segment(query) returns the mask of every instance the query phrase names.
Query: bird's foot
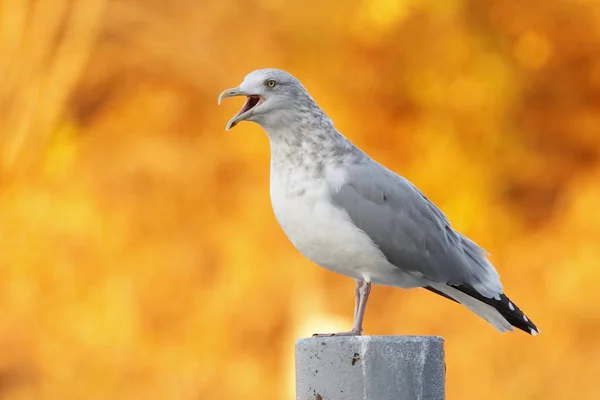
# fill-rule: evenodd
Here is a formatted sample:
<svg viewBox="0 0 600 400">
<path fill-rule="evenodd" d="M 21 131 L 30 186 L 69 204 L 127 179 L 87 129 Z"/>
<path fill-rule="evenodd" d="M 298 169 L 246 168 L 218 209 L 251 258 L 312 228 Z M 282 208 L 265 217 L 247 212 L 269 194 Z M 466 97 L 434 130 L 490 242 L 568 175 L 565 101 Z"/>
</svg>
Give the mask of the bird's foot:
<svg viewBox="0 0 600 400">
<path fill-rule="evenodd" d="M 347 336 L 361 336 L 361 331 L 357 330 L 349 330 L 351 331 L 335 333 L 323 334 L 313 334 L 312 337 L 328 337 Z"/>
</svg>

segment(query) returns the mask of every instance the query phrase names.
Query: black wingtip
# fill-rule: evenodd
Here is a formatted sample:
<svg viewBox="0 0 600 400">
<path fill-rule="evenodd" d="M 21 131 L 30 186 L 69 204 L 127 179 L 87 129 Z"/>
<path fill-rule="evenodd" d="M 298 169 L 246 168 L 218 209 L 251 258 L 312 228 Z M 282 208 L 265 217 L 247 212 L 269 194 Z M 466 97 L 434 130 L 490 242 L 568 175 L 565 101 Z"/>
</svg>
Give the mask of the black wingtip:
<svg viewBox="0 0 600 400">
<path fill-rule="evenodd" d="M 516 304 L 509 299 L 506 295 L 502 294 L 497 298 L 489 298 L 485 297 L 478 292 L 470 285 L 448 285 L 480 301 L 493 307 L 513 326 L 533 336 L 540 334 L 540 332 L 536 325 L 520 310 Z M 451 300 L 457 302 L 456 300 L 442 292 L 426 285 L 425 289 Z"/>
<path fill-rule="evenodd" d="M 500 297 L 500 301 L 492 299 L 496 302 L 505 304 L 509 305 L 506 310 L 504 307 L 495 307 L 500 313 L 510 324 L 519 329 L 533 336 L 539 334 L 539 330 L 537 327 L 506 295 L 502 294 Z"/>
<path fill-rule="evenodd" d="M 504 294 L 500 295 L 500 300 L 492 299 L 494 303 L 498 303 L 501 304 L 497 306 L 492 304 L 508 322 L 515 327 L 535 337 L 540 332 L 536 325 L 519 309 L 517 305 L 513 302 Z"/>
<path fill-rule="evenodd" d="M 452 287 L 493 307 L 513 326 L 535 337 L 540 332 L 536 325 L 521 311 L 517 305 L 513 302 L 504 294 L 502 294 L 495 298 L 489 298 L 485 297 L 478 292 L 471 285 L 451 285 Z"/>
</svg>

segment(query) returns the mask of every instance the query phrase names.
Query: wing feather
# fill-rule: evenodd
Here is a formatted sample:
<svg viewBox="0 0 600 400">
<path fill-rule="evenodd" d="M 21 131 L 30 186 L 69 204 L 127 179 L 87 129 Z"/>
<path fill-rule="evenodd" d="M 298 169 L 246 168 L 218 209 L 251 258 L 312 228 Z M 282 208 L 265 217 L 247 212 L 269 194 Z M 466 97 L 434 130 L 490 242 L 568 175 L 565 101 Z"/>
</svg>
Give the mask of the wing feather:
<svg viewBox="0 0 600 400">
<path fill-rule="evenodd" d="M 486 252 L 472 241 L 452 228 L 448 219 L 440 209 L 436 206 L 409 181 L 373 161 L 367 164 L 354 165 L 347 169 L 345 183 L 331 188 L 331 197 L 333 204 L 344 209 L 358 228 L 365 232 L 393 265 L 413 274 L 436 282 L 452 284 L 468 284 L 487 297 L 495 297 L 502 293 L 502 286 L 496 271 L 486 258 Z"/>
</svg>

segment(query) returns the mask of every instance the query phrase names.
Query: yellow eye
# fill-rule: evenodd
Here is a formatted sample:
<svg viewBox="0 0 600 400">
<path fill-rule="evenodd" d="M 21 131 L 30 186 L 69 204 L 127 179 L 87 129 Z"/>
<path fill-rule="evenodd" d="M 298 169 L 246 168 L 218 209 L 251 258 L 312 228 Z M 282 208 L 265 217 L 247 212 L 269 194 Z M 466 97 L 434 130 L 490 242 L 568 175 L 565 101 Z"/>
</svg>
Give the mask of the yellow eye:
<svg viewBox="0 0 600 400">
<path fill-rule="evenodd" d="M 276 84 L 275 80 L 274 80 L 271 79 L 266 81 L 266 85 L 271 88 L 275 86 Z"/>
</svg>

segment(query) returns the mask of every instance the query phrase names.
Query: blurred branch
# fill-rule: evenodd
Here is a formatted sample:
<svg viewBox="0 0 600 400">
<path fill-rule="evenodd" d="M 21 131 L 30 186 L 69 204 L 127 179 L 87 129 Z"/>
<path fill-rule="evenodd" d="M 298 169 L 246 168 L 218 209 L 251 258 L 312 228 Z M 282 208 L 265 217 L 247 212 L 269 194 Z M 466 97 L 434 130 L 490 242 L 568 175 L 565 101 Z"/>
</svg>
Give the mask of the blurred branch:
<svg viewBox="0 0 600 400">
<path fill-rule="evenodd" d="M 2 173 L 11 175 L 26 171 L 39 158 L 41 150 L 46 146 L 59 118 L 63 112 L 65 103 L 79 79 L 93 50 L 93 46 L 101 27 L 101 19 L 107 0 L 68 1 L 63 0 L 31 2 L 25 1 L 4 0 L 2 4 L 0 35 L 0 54 L 4 55 L 0 61 L 1 85 L 0 109 L 2 113 L 0 147 Z"/>
</svg>

